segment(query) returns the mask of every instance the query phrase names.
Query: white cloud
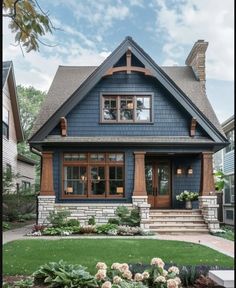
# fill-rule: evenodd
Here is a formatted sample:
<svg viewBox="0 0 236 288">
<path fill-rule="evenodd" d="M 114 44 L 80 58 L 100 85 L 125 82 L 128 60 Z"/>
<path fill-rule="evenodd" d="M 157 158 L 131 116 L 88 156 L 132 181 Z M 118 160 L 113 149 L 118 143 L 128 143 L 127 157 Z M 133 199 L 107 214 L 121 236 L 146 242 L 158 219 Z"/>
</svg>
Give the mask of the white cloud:
<svg viewBox="0 0 236 288">
<path fill-rule="evenodd" d="M 156 29 L 157 33 L 161 33 L 166 36 L 166 45 L 163 46 L 163 51 L 168 59 L 174 59 L 178 60 L 181 56 L 186 58 L 188 56 L 183 54 L 187 47 L 191 49 L 190 45 L 192 46 L 199 38 L 209 42 L 209 45 L 206 56 L 206 61 L 207 77 L 214 79 L 233 81 L 233 59 L 234 55 L 233 16 L 234 1 L 232 0 L 223 1 L 209 0 L 199 0 L 175 1 L 173 5 L 167 6 L 168 2 L 163 0 L 153 0 L 153 8 L 156 13 Z"/>
<path fill-rule="evenodd" d="M 10 44 L 14 42 L 14 36 L 7 27 L 8 21 L 4 19 L 3 32 L 3 61 L 12 60 L 13 62 L 16 81 L 17 85 L 21 84 L 25 86 L 33 86 L 37 89 L 47 91 L 49 88 L 53 78 L 59 65 L 84 66 L 96 66 L 101 64 L 110 53 L 109 51 L 99 51 L 95 49 L 93 43 L 86 38 L 84 38 L 85 41 L 76 41 L 72 38 L 70 41 L 66 41 L 53 48 L 41 46 L 40 48 L 41 52 L 40 53 L 32 51 L 29 53 L 25 53 L 24 58 L 19 47 L 16 47 Z M 66 25 L 66 30 L 70 33 L 70 27 Z M 83 39 L 83 35 L 79 33 L 78 36 Z"/>
</svg>

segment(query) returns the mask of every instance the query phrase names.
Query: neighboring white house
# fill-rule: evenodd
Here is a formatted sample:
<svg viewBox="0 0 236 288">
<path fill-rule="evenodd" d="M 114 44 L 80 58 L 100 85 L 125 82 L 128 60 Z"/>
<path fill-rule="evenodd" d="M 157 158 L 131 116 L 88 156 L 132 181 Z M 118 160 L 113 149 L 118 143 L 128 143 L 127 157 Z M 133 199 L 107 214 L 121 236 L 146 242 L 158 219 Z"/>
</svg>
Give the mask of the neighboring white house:
<svg viewBox="0 0 236 288">
<path fill-rule="evenodd" d="M 17 149 L 17 143 L 22 142 L 24 139 L 20 118 L 19 107 L 18 103 L 16 87 L 13 65 L 12 61 L 3 62 L 2 79 L 2 140 L 3 170 L 7 170 L 15 174 L 20 174 L 20 178 L 17 179 L 16 182 L 17 187 L 22 186 L 33 185 L 35 180 L 35 162 L 23 156 L 18 154 Z"/>
<path fill-rule="evenodd" d="M 226 180 L 223 197 L 223 223 L 233 225 L 235 216 L 234 203 L 234 115 L 228 119 L 221 124 L 222 128 L 226 135 L 226 136 L 230 143 L 227 147 L 221 150 L 214 155 L 214 169 L 223 171 L 226 176 Z"/>
</svg>

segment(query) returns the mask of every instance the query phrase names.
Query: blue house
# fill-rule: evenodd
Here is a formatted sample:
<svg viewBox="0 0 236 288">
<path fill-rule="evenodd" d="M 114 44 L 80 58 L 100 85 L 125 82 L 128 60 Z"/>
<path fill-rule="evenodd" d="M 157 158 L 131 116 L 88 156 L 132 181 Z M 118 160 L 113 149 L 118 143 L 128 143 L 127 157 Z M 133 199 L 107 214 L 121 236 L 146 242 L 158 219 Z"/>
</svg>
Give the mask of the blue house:
<svg viewBox="0 0 236 288">
<path fill-rule="evenodd" d="M 199 192 L 200 197 L 195 210 L 189 211 L 197 220 L 202 219 L 202 230 L 218 228 L 213 176 L 212 161 L 212 154 L 229 144 L 205 93 L 205 54 L 208 43 L 202 40 L 196 42 L 186 60 L 186 66 L 176 67 L 160 67 L 152 59 L 131 37 L 127 37 L 99 67 L 84 66 L 59 66 L 49 91 L 35 124 L 29 143 L 33 150 L 38 150 L 42 156 L 41 188 L 39 197 L 38 222 L 44 223 L 50 211 L 70 210 L 72 218 L 76 218 L 85 223 L 89 217 L 95 216 L 97 222 L 103 223 L 113 216 L 117 206 L 122 205 L 129 207 L 138 206 L 142 217 L 141 226 L 147 229 L 156 226 L 155 215 L 174 212 L 173 217 L 178 213 L 186 212 L 184 203 L 176 201 L 176 196 L 185 190 Z M 190 228 L 195 225 L 192 221 Z M 186 214 L 186 219 L 190 216 Z"/>
</svg>

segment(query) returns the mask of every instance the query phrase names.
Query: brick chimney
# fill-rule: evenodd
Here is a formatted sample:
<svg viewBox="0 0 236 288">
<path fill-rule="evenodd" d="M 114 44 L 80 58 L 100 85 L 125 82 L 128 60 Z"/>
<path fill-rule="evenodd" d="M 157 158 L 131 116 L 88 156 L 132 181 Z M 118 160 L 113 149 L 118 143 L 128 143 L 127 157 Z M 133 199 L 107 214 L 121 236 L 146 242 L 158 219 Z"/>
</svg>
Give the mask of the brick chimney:
<svg viewBox="0 0 236 288">
<path fill-rule="evenodd" d="M 191 50 L 185 62 L 185 64 L 192 67 L 195 74 L 198 79 L 202 84 L 205 90 L 206 75 L 205 70 L 205 53 L 207 49 L 208 45 L 208 42 L 206 42 L 203 40 L 198 40 L 194 45 Z"/>
</svg>

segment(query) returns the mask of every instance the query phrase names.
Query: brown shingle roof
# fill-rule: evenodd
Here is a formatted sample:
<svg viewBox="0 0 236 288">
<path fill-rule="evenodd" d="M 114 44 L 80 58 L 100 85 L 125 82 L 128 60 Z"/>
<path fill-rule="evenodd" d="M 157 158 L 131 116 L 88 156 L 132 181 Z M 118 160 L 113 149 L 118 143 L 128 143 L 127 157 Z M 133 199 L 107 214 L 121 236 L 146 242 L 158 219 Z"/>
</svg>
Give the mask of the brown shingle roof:
<svg viewBox="0 0 236 288">
<path fill-rule="evenodd" d="M 97 67 L 93 66 L 59 66 L 48 93 L 39 113 L 32 131 L 32 135 L 36 133 L 46 122 L 60 107 L 72 94 L 92 73 Z M 223 136 L 224 133 L 213 109 L 202 87 L 201 83 L 197 81 L 191 67 L 187 66 L 180 67 L 181 66 L 172 67 L 161 67 L 166 74 L 170 77 L 198 108 Z"/>
</svg>

